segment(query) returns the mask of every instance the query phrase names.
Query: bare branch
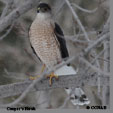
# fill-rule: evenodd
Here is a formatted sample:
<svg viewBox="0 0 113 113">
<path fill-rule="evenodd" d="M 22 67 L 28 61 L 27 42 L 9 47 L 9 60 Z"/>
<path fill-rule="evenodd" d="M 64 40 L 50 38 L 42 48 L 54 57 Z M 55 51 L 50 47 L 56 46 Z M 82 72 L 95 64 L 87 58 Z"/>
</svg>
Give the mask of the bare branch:
<svg viewBox="0 0 113 113">
<path fill-rule="evenodd" d="M 63 7 L 65 3 L 65 1 L 63 0 L 58 0 L 60 1 L 56 1 L 55 5 L 57 6 L 53 8 L 54 16 L 56 19 L 56 15 L 57 17 L 59 13 Z"/>
<path fill-rule="evenodd" d="M 0 40 L 4 39 L 11 31 L 13 27 L 15 22 L 13 22 L 9 29 L 7 31 L 4 35 L 0 37 Z"/>
<path fill-rule="evenodd" d="M 84 75 L 86 74 L 82 75 L 80 74 L 74 75 L 60 76 L 58 81 L 57 82 L 54 78 L 53 81 L 53 83 L 51 87 L 49 84 L 49 80 L 47 79 L 46 78 L 38 82 L 36 82 L 35 86 L 30 91 L 36 91 L 47 90 L 57 88 L 73 87 L 76 87 L 84 83 L 89 85 L 94 86 L 96 85 L 96 80 L 95 78 L 97 77 L 97 73 L 95 73 L 91 75 Z M 35 81 L 27 80 L 23 82 L 14 83 L 6 85 L 4 85 L 0 86 L 0 98 L 3 98 L 13 96 L 20 94 L 24 91 L 25 91 L 26 88 L 30 86 L 30 84 L 34 82 Z M 79 80 L 81 80 L 81 76 L 87 76 L 86 79 L 85 79 L 81 81 Z M 108 80 L 108 77 L 104 77 L 101 75 L 100 77 L 105 80 Z M 100 84 L 102 87 L 103 83 L 102 80 Z M 90 81 L 90 76 L 91 78 L 91 82 L 87 82 Z"/>
<path fill-rule="evenodd" d="M 67 0 L 65 0 L 68 6 L 72 13 L 74 18 L 75 18 L 75 22 L 76 20 L 84 34 L 85 37 L 87 41 L 90 41 L 87 33 L 85 30 L 85 29 L 80 20 L 78 16 L 74 10 L 73 9 L 69 1 Z"/>
<path fill-rule="evenodd" d="M 12 5 L 14 1 L 15 0 L 10 0 L 6 2 L 6 6 L 3 11 L 0 18 L 1 19 L 6 16 L 7 13 L 9 9 Z"/>
<path fill-rule="evenodd" d="M 33 88 L 36 83 L 42 80 L 44 75 L 43 73 L 43 76 L 42 76 L 39 78 L 33 81 L 31 81 L 33 82 L 28 85 L 27 86 L 26 90 L 24 91 L 20 97 L 13 102 L 8 104 L 2 105 L 0 106 L 2 107 L 13 106 L 17 104 L 22 101 L 25 96 L 27 95 L 31 88 Z"/>
<path fill-rule="evenodd" d="M 72 5 L 73 6 L 84 12 L 89 13 L 95 13 L 96 12 L 98 8 L 96 8 L 92 10 L 85 9 L 81 7 L 74 3 L 71 3 Z"/>
<path fill-rule="evenodd" d="M 32 8 L 36 6 L 39 2 L 39 0 L 29 0 L 21 6 L 15 9 L 7 16 L 0 20 L 0 32 L 1 32 L 11 24 L 13 23 L 13 21 L 20 17 L 20 16 Z"/>
<path fill-rule="evenodd" d="M 91 63 L 93 64 L 97 59 L 100 59 L 100 56 L 109 48 L 106 48 L 103 50 L 96 56 L 95 57 Z M 104 60 L 104 59 L 103 58 L 103 60 Z"/>
<path fill-rule="evenodd" d="M 89 47 L 85 49 L 85 51 L 87 54 L 90 50 L 90 48 L 91 50 L 93 46 L 96 46 L 104 40 L 110 37 L 109 33 L 107 33 L 93 43 L 92 45 L 88 46 Z"/>
<path fill-rule="evenodd" d="M 106 105 L 106 106 L 109 106 L 109 95 L 108 92 L 109 92 L 109 88 L 105 84 L 103 84 L 103 91 L 102 91 L 102 105 Z M 104 61 L 104 71 L 109 72 L 110 71 L 110 66 L 109 66 L 110 64 L 107 62 Z M 109 49 L 107 49 L 107 51 L 104 53 L 104 59 L 108 59 L 109 56 L 110 56 Z M 109 45 L 109 43 L 107 43 L 107 41 L 102 42 L 104 43 L 104 48 L 109 48 L 110 45 Z M 107 26 L 108 23 L 108 20 L 105 26 Z M 109 20 L 109 19 L 108 19 Z"/>
<path fill-rule="evenodd" d="M 87 64 L 87 65 L 93 69 L 97 72 L 101 73 L 101 74 L 110 76 L 110 73 L 108 73 L 104 71 L 103 71 L 100 69 L 96 67 L 86 60 L 82 57 L 81 56 L 80 60 Z"/>
<path fill-rule="evenodd" d="M 99 57 L 109 48 L 107 48 L 103 50 L 96 56 L 95 57 L 91 62 L 91 64 L 94 64 L 95 63 L 98 58 L 99 60 Z M 88 66 L 85 70 L 85 72 L 87 72 L 89 68 Z M 92 56 L 91 55 L 91 57 L 92 57 Z"/>
</svg>

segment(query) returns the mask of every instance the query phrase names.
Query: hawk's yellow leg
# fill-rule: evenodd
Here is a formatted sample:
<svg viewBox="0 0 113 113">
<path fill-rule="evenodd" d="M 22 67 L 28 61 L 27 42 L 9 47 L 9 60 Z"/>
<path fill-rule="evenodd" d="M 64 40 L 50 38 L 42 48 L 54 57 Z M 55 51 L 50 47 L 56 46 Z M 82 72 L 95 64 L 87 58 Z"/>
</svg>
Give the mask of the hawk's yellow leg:
<svg viewBox="0 0 113 113">
<path fill-rule="evenodd" d="M 55 72 L 53 72 L 49 75 L 47 75 L 47 78 L 49 78 L 49 85 L 52 85 L 52 78 L 56 78 L 56 80 L 58 80 L 58 76 L 53 73 Z M 30 80 L 34 80 L 40 77 L 40 75 L 36 75 L 38 76 L 30 76 L 30 78 L 29 76 Z M 40 73 L 42 73 L 44 71 L 45 67 L 45 65 L 43 65 Z"/>
<path fill-rule="evenodd" d="M 46 77 L 49 78 L 49 84 L 52 85 L 52 78 L 56 78 L 56 80 L 58 80 L 58 76 L 54 74 L 54 72 L 51 73 L 51 74 Z"/>
<path fill-rule="evenodd" d="M 29 78 L 30 80 L 34 80 L 40 77 L 40 75 L 36 75 L 38 76 L 30 76 Z M 45 65 L 43 65 L 40 73 L 42 73 L 44 71 L 45 67 Z"/>
</svg>

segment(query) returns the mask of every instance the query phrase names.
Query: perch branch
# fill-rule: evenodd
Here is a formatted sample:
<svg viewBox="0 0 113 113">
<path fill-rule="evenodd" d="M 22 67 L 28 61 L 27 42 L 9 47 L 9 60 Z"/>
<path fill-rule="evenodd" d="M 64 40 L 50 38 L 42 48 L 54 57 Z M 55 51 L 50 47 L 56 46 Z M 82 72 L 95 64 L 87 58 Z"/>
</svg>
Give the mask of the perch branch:
<svg viewBox="0 0 113 113">
<path fill-rule="evenodd" d="M 53 82 L 52 86 L 49 86 L 49 81 L 48 79 L 44 79 L 36 83 L 34 87 L 31 91 L 35 91 L 48 90 L 56 88 L 74 87 L 78 86 L 84 83 L 89 85 L 89 84 L 93 86 L 95 86 L 97 81 L 96 81 L 95 77 L 97 77 L 97 73 L 95 73 L 91 75 L 85 75 L 83 76 L 87 76 L 89 77 L 91 76 L 92 80 L 91 81 L 93 82 L 87 82 L 91 79 L 87 78 L 85 79 L 80 82 L 78 81 L 82 78 L 79 76 L 81 76 L 80 74 L 74 75 L 60 76 L 58 81 L 57 82 L 54 78 L 53 81 Z M 0 86 L 0 98 L 4 98 L 17 95 L 21 94 L 30 84 L 32 84 L 33 81 L 29 80 L 27 80 L 23 82 L 14 83 Z M 104 82 L 104 80 L 108 80 L 108 77 L 105 77 L 101 76 L 103 80 Z M 102 87 L 103 83 L 101 80 L 101 85 Z M 105 83 L 110 83 L 108 82 L 107 82 Z"/>
</svg>

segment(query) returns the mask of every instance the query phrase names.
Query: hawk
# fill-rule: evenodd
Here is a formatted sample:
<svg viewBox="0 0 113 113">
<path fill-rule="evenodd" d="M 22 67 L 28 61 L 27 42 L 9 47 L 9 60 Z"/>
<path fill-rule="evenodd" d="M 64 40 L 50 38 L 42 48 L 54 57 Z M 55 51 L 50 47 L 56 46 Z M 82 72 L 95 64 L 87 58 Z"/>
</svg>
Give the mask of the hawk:
<svg viewBox="0 0 113 113">
<path fill-rule="evenodd" d="M 36 54 L 46 67 L 47 69 L 51 70 L 53 67 L 54 66 L 58 64 L 64 59 L 69 56 L 66 45 L 66 43 L 65 39 L 60 36 L 64 36 L 62 31 L 60 27 L 57 23 L 55 23 L 53 18 L 52 17 L 51 7 L 48 4 L 44 3 L 40 3 L 38 7 L 37 8 L 37 15 L 30 28 L 29 34 L 31 46 L 35 54 Z M 54 73 L 53 74 L 52 72 L 51 77 L 54 77 Z M 50 83 L 51 85 L 51 80 Z"/>
<path fill-rule="evenodd" d="M 31 47 L 34 53 L 40 60 L 45 66 L 48 70 L 51 70 L 54 66 L 58 64 L 63 60 L 69 57 L 69 54 L 66 46 L 66 42 L 64 38 L 63 39 L 64 35 L 63 32 L 60 27 L 54 20 L 52 15 L 52 11 L 50 6 L 48 4 L 44 3 L 40 3 L 37 8 L 37 14 L 35 19 L 31 25 L 30 29 L 29 30 L 29 34 Z M 58 77 L 53 73 L 55 72 L 52 72 L 49 77 L 50 77 L 50 84 L 51 86 L 51 81 L 52 77 Z M 69 88 L 68 91 L 69 93 Z M 74 98 L 75 100 L 75 97 Z"/>
</svg>

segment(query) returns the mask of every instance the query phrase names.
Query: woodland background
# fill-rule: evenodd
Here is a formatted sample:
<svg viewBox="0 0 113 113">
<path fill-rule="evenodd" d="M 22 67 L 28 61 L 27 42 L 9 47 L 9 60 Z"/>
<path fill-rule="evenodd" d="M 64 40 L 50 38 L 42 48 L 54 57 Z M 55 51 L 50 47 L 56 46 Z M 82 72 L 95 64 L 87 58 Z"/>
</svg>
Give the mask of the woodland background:
<svg viewBox="0 0 113 113">
<path fill-rule="evenodd" d="M 34 73 L 38 73 L 42 65 L 39 60 L 36 63 L 26 51 L 27 50 L 32 54 L 28 39 L 28 31 L 30 26 L 36 15 L 36 7 L 39 1 L 38 0 L 33 0 L 33 2 L 36 2 L 36 5 L 25 7 L 21 10 L 26 10 L 25 13 L 17 12 L 18 17 L 13 15 L 14 16 L 10 17 L 10 14 L 14 12 L 18 8 L 25 4 L 32 2 L 29 0 L 0 0 L 0 86 L 8 84 L 16 83 L 21 82 L 28 79 L 29 75 Z M 85 48 L 86 48 L 90 45 L 95 42 L 104 35 L 108 35 L 109 33 L 109 17 L 110 13 L 109 4 L 109 0 L 69 0 L 68 2 L 73 5 L 71 6 L 79 18 L 75 18 L 70 8 L 67 4 L 66 0 L 39 0 L 43 2 L 49 3 L 52 7 L 54 14 L 54 18 L 56 22 L 60 25 L 63 30 L 64 34 L 66 37 L 67 45 L 70 56 L 74 56 L 78 54 Z M 85 84 L 81 86 L 89 99 L 91 101 L 90 105 L 107 105 L 109 109 L 109 101 L 110 97 L 109 86 L 105 83 L 109 84 L 109 80 L 107 81 L 103 81 L 101 85 L 99 84 L 103 79 L 98 75 L 105 75 L 110 72 L 110 55 L 109 50 L 110 50 L 109 46 L 110 42 L 109 35 L 107 40 L 104 40 L 97 45 L 87 55 L 82 58 L 84 59 L 78 58 L 70 62 L 74 68 L 78 70 L 78 73 L 82 72 L 85 74 L 89 74 L 93 72 L 97 72 L 98 73 L 95 79 L 97 85 L 89 85 Z M 48 101 L 50 102 L 51 106 L 50 108 L 58 108 L 64 104 L 67 95 L 63 88 L 56 88 L 51 91 L 51 97 Z M 40 103 L 42 97 L 39 96 L 42 91 L 32 92 L 28 93 L 22 101 L 17 104 L 17 106 L 26 106 L 28 105 L 35 106 L 38 108 L 44 108 L 42 103 Z M 13 96 L 5 98 L 0 98 L 0 104 L 1 106 L 5 104 L 10 103 L 16 100 L 21 95 L 16 95 L 18 96 Z M 75 106 L 68 100 L 63 108 L 85 108 L 85 106 Z M 95 58 L 95 61 L 92 65 L 92 62 Z M 90 78 L 89 82 L 91 83 L 92 79 Z M 87 35 L 88 37 L 90 41 L 87 40 Z M 6 18 L 13 18 L 12 20 Z M 77 23 L 80 21 L 81 25 Z M 82 31 L 85 29 L 85 32 Z"/>
</svg>

